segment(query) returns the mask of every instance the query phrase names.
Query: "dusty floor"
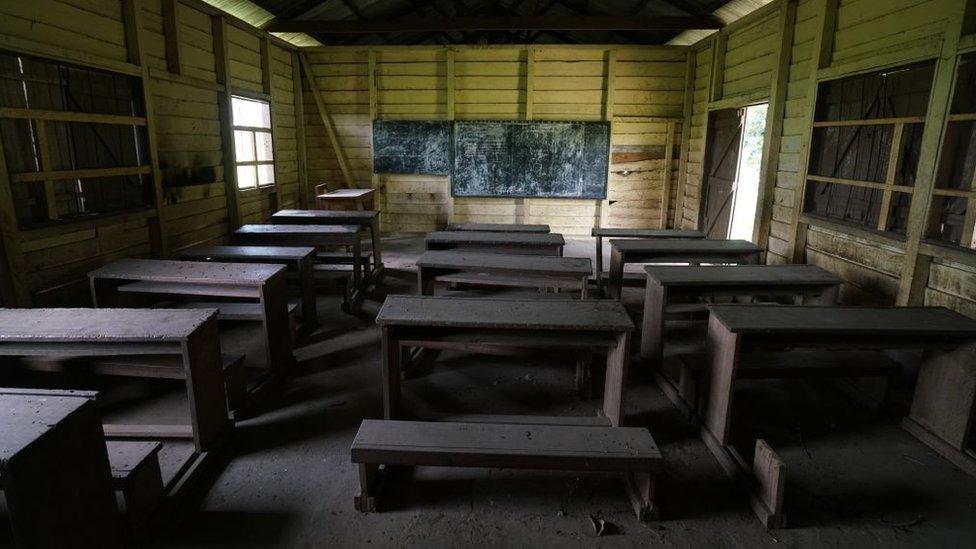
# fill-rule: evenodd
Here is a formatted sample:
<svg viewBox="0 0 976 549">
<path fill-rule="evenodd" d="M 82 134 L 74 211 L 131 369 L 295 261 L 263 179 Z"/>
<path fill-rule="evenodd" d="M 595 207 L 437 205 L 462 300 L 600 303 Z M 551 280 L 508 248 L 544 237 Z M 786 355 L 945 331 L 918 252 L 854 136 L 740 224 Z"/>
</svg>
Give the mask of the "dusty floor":
<svg viewBox="0 0 976 549">
<path fill-rule="evenodd" d="M 228 458 L 213 479 L 183 505 L 156 541 L 158 547 L 548 547 L 552 546 L 801 547 L 976 547 L 976 482 L 897 427 L 897 419 L 858 408 L 833 387 L 817 382 L 757 382 L 740 388 L 736 421 L 768 439 L 788 464 L 787 508 L 792 528 L 767 533 L 723 474 L 693 428 L 634 364 L 627 396 L 627 425 L 648 427 L 664 451 L 666 466 L 659 497 L 664 519 L 644 525 L 635 520 L 623 484 L 614 478 L 511 471 L 418 468 L 411 479 L 397 479 L 389 485 L 381 513 L 361 514 L 352 507 L 359 480 L 348 450 L 361 419 L 380 417 L 379 333 L 371 321 L 385 293 L 411 292 L 415 275 L 408 270 L 421 245 L 419 238 L 386 239 L 385 260 L 391 272 L 360 318 L 340 313 L 336 297 L 322 296 L 319 310 L 323 326 L 295 350 L 301 368 L 263 408 L 259 416 L 238 423 Z M 579 400 L 573 389 L 573 366 L 544 359 L 528 361 L 444 353 L 429 374 L 406 382 L 404 392 L 409 407 L 419 413 L 592 414 L 600 402 Z M 592 538 L 590 515 L 602 517 L 611 524 L 609 535 Z M 591 241 L 572 242 L 565 255 L 592 255 Z M 248 338 L 237 335 L 224 348 L 241 347 Z M 164 399 L 154 413 L 165 414 Z"/>
</svg>

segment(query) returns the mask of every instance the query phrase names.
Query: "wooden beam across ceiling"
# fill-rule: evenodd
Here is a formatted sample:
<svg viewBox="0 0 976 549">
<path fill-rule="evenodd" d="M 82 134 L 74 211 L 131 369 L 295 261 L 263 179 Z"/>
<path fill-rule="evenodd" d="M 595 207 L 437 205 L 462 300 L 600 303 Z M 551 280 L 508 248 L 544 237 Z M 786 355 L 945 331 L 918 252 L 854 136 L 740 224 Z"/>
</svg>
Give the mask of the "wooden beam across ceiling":
<svg viewBox="0 0 976 549">
<path fill-rule="evenodd" d="M 276 20 L 270 23 L 265 30 L 272 32 L 295 32 L 337 34 L 356 34 L 455 31 L 505 31 L 524 30 L 547 31 L 643 31 L 697 29 L 717 29 L 721 26 L 714 21 L 698 17 L 574 16 L 491 16 L 487 17 L 456 17 L 440 19 L 401 19 L 357 21 L 347 20 Z"/>
</svg>

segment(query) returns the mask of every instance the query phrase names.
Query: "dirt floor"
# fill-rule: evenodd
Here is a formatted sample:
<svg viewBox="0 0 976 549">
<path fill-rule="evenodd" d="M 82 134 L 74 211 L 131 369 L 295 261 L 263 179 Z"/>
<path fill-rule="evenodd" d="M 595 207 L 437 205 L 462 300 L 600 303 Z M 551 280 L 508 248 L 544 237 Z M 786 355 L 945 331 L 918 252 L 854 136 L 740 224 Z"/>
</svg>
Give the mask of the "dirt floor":
<svg viewBox="0 0 976 549">
<path fill-rule="evenodd" d="M 976 547 L 976 482 L 898 427 L 897 409 L 880 414 L 853 402 L 831 384 L 801 381 L 743 383 L 737 394 L 736 424 L 768 440 L 788 464 L 787 507 L 791 528 L 765 531 L 690 425 L 634 362 L 626 399 L 626 425 L 648 427 L 664 453 L 665 464 L 658 495 L 663 515 L 660 521 L 643 524 L 636 520 L 622 483 L 616 478 L 568 474 L 470 469 L 417 468 L 410 478 L 394 478 L 387 486 L 379 513 L 361 514 L 352 507 L 358 488 L 358 471 L 350 461 L 349 448 L 361 420 L 381 416 L 379 331 L 371 321 L 385 294 L 412 292 L 415 279 L 412 264 L 423 244 L 418 237 L 385 238 L 384 260 L 389 268 L 382 287 L 376 289 L 359 317 L 342 313 L 336 296 L 321 296 L 319 310 L 322 327 L 299 343 L 295 351 L 300 367 L 252 418 L 238 422 L 226 459 L 177 510 L 154 543 L 159 547 L 551 547 L 555 546 L 774 547 Z M 462 413 L 594 415 L 600 400 L 580 400 L 573 387 L 574 364 L 540 358 L 530 360 L 443 353 L 427 374 L 404 382 L 405 404 L 417 414 Z M 239 328 L 222 337 L 225 350 L 251 350 L 253 332 Z M 593 256 L 592 240 L 571 241 L 565 255 Z M 176 404 L 162 396 L 148 414 L 165 417 Z M 592 517 L 607 521 L 607 531 L 600 538 L 593 537 Z M 532 291 L 508 292 L 545 298 L 566 297 Z M 640 293 L 635 288 L 626 298 L 639 303 Z"/>
</svg>

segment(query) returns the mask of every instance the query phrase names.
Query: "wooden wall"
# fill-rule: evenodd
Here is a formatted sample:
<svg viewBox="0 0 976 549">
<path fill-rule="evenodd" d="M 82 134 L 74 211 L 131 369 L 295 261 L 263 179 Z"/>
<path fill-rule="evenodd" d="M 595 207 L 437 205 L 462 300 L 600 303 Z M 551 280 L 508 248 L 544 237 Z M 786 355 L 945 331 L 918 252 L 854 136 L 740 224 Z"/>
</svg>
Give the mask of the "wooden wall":
<svg viewBox="0 0 976 549">
<path fill-rule="evenodd" d="M 424 232 L 463 221 L 549 223 L 554 230 L 570 234 L 587 234 L 596 223 L 606 226 L 660 227 L 672 214 L 661 215 L 666 178 L 676 182 L 687 70 L 687 49 L 674 47 L 623 47 L 525 46 L 481 47 L 477 46 L 376 48 L 334 47 L 304 49 L 314 80 L 304 80 L 306 136 L 309 182 L 329 184 L 330 188 L 373 185 L 380 189 L 384 228 L 388 231 Z M 373 119 L 611 120 L 612 124 L 612 148 L 608 200 L 452 198 L 447 176 L 371 175 L 371 123 Z M 338 144 L 350 170 L 348 183 L 313 95 L 317 89 L 335 125 Z M 668 185 L 668 212 L 673 211 L 676 184 Z"/>
<path fill-rule="evenodd" d="M 127 0 L 46 0 L 35 2 L 5 2 L 0 5 L 0 47 L 17 52 L 111 70 L 146 78 L 153 138 L 160 179 L 158 220 L 155 208 L 83 222 L 74 221 L 19 232 L 14 243 L 5 250 L 9 263 L 23 265 L 24 275 L 19 281 L 22 304 L 26 296 L 34 305 L 86 303 L 85 273 L 116 258 L 157 255 L 196 244 L 222 241 L 237 222 L 229 212 L 228 196 L 239 203 L 240 218 L 245 222 L 266 219 L 273 205 L 290 206 L 299 203 L 299 177 L 293 65 L 294 48 L 195 0 L 136 0 L 137 14 L 126 13 Z M 229 193 L 224 171 L 225 155 L 234 145 L 222 139 L 221 124 L 226 117 L 219 98 L 224 92 L 219 50 L 226 43 L 227 71 L 233 92 L 272 100 L 277 182 L 275 189 Z M 140 58 L 131 33 L 132 20 L 139 20 Z M 214 34 L 221 20 L 226 30 L 224 41 Z"/>
<path fill-rule="evenodd" d="M 778 0 L 691 47 L 695 53 L 695 90 L 683 204 L 681 226 L 696 227 L 701 189 L 701 160 L 705 145 L 705 126 L 708 109 L 738 107 L 770 100 L 770 112 L 781 108 L 782 115 L 768 127 L 767 144 L 772 147 L 764 166 L 765 208 L 755 240 L 766 247 L 768 263 L 805 262 L 816 264 L 842 275 L 847 281 L 842 290 L 842 301 L 855 303 L 944 305 L 976 317 L 976 252 L 926 244 L 918 231 L 910 231 L 907 240 L 890 234 L 839 224 L 802 214 L 799 196 L 805 174 L 813 111 L 811 105 L 818 81 L 944 56 L 943 66 L 954 65 L 956 53 L 972 48 L 973 37 L 964 38 L 957 52 L 959 25 L 965 0 L 892 0 L 884 3 L 871 0 Z M 925 133 L 935 147 L 923 150 L 932 163 L 936 157 L 945 113 L 930 104 Z M 928 202 L 920 199 L 910 213 L 916 219 L 927 214 Z M 921 195 L 930 179 L 923 160 L 918 176 Z M 938 75 L 932 93 L 941 82 Z"/>
</svg>

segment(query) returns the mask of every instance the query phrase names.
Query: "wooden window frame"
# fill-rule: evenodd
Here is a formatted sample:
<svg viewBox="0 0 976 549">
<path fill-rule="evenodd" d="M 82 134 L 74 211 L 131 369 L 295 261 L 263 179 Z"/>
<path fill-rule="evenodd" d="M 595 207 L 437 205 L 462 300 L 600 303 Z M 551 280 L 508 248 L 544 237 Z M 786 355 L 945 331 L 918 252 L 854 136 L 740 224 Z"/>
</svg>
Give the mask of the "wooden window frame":
<svg viewBox="0 0 976 549">
<path fill-rule="evenodd" d="M 238 179 L 237 188 L 239 192 L 259 191 L 275 188 L 277 184 L 276 161 L 275 157 L 273 112 L 271 99 L 236 93 L 232 93 L 232 99 L 238 99 L 263 103 L 267 105 L 269 112 L 269 127 L 253 126 L 248 126 L 232 124 L 233 144 L 236 152 L 237 140 L 237 132 L 249 132 L 252 137 L 251 141 L 254 161 L 242 161 L 237 159 L 235 154 L 234 166 L 235 170 L 241 166 L 253 166 L 255 170 L 255 186 L 241 187 Z M 257 133 L 265 133 L 270 136 L 272 145 L 272 160 L 258 160 Z M 272 165 L 273 182 L 261 184 L 258 175 L 258 167 Z"/>
</svg>

